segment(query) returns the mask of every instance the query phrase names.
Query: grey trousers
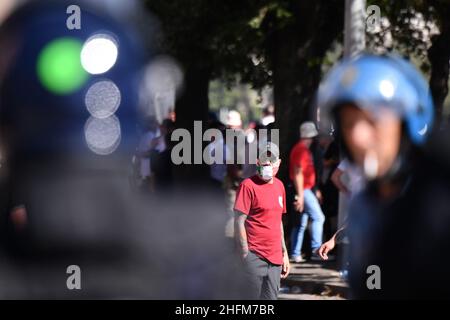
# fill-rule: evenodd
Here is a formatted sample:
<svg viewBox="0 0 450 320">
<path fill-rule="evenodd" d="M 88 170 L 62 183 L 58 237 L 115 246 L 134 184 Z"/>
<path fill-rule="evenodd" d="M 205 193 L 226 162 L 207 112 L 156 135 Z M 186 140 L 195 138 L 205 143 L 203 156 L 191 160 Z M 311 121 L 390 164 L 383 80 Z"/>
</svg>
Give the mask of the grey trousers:
<svg viewBox="0 0 450 320">
<path fill-rule="evenodd" d="M 273 264 L 266 260 L 259 257 L 250 251 L 244 260 L 247 278 L 251 287 L 252 299 L 271 300 L 276 300 L 278 296 L 278 292 L 280 287 L 280 281 L 282 266 Z"/>
</svg>

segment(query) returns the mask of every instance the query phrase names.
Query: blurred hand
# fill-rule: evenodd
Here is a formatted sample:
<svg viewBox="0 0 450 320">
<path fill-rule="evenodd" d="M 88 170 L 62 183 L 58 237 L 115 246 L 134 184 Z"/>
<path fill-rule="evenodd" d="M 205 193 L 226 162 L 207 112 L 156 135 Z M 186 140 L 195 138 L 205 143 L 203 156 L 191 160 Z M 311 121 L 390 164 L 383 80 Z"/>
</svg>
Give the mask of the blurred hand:
<svg viewBox="0 0 450 320">
<path fill-rule="evenodd" d="M 283 255 L 283 261 L 281 274 L 281 278 L 284 279 L 289 275 L 290 269 L 290 265 L 289 258 L 286 252 Z"/>
<path fill-rule="evenodd" d="M 320 190 L 318 189 L 317 188 L 316 195 L 316 196 L 320 204 L 324 203 L 323 202 L 323 196 Z"/>
<path fill-rule="evenodd" d="M 242 247 L 241 252 L 241 259 L 244 260 L 245 260 L 245 259 L 248 255 L 248 251 L 249 253 L 248 249 L 243 249 Z"/>
<path fill-rule="evenodd" d="M 324 260 L 328 260 L 328 252 L 332 250 L 335 246 L 335 239 L 333 236 L 331 239 L 321 245 L 317 252 L 322 259 Z"/>
<path fill-rule="evenodd" d="M 304 198 L 302 197 L 297 197 L 297 198 L 294 202 L 293 204 L 294 206 L 295 211 L 300 212 L 300 213 L 303 212 L 304 208 Z"/>
</svg>

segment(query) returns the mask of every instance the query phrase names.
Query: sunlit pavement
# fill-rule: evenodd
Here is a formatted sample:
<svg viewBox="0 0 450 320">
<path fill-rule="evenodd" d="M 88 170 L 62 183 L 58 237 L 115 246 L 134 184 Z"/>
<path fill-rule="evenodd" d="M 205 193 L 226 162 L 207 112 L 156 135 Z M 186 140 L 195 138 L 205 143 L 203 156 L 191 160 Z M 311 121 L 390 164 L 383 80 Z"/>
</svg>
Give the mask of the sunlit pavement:
<svg viewBox="0 0 450 320">
<path fill-rule="evenodd" d="M 348 298 L 348 286 L 342 279 L 339 274 L 335 261 L 326 262 L 324 261 L 309 261 L 301 263 L 291 263 L 291 272 L 287 279 L 281 281 L 281 289 L 279 295 L 279 300 L 340 300 Z"/>
</svg>

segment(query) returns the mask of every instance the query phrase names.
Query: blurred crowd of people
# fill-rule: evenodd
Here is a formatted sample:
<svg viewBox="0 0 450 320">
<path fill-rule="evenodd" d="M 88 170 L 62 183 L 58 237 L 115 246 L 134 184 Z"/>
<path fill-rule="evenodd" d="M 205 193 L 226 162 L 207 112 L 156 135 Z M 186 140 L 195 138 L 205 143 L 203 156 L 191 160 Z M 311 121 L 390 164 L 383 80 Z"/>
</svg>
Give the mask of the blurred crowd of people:
<svg viewBox="0 0 450 320">
<path fill-rule="evenodd" d="M 289 158 L 284 165 L 288 166 L 289 177 L 285 184 L 286 192 L 283 200 L 286 204 L 287 218 L 283 220 L 289 254 L 291 263 L 300 263 L 307 259 L 320 260 L 317 252 L 322 244 L 324 238 L 330 238 L 345 219 L 345 215 L 344 200 L 339 201 L 339 192 L 343 200 L 362 187 L 362 176 L 345 160 L 340 161 L 338 144 L 333 134 L 319 133 L 314 122 L 305 122 L 299 128 L 299 140 L 291 149 Z M 232 248 L 236 248 L 235 209 L 237 194 L 243 181 L 258 176 L 258 164 L 251 160 L 250 150 L 253 144 L 257 144 L 257 149 L 272 142 L 275 118 L 273 105 L 263 108 L 262 118 L 258 121 L 251 121 L 245 128 L 239 111 L 234 110 L 228 111 L 225 123 L 221 122 L 214 111 L 209 113 L 208 128 L 217 129 L 223 134 L 207 145 L 207 151 L 213 157 L 216 150 L 222 150 L 223 162 L 209 164 L 209 182 L 213 190 L 224 196 L 227 212 L 227 219 L 224 229 L 224 234 Z M 144 124 L 140 141 L 134 161 L 135 169 L 138 173 L 138 187 L 146 192 L 171 191 L 165 188 L 173 185 L 172 164 L 170 157 L 171 143 L 170 135 L 174 128 L 174 123 L 168 116 L 160 126 L 154 118 L 148 118 Z M 226 130 L 231 130 L 237 136 L 231 141 L 226 140 Z M 237 145 L 240 138 L 245 142 L 244 147 Z M 261 136 L 262 129 L 266 129 L 266 134 Z M 304 239 L 309 240 L 309 244 Z"/>
<path fill-rule="evenodd" d="M 133 163 L 133 179 L 132 183 L 135 189 L 148 192 L 163 191 L 169 191 L 173 184 L 173 172 L 172 167 L 171 152 L 173 145 L 171 138 L 171 134 L 175 129 L 175 114 L 172 110 L 160 125 L 155 117 L 145 117 L 139 129 L 140 135 L 139 143 L 132 161 Z"/>
</svg>

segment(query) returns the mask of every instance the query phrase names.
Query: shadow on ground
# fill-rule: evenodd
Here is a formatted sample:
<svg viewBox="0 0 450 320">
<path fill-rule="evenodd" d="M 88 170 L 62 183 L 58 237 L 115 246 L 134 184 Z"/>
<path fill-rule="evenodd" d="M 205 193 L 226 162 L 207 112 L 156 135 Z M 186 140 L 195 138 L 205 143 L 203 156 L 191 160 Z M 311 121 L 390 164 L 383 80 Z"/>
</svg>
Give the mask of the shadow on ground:
<svg viewBox="0 0 450 320">
<path fill-rule="evenodd" d="M 281 288 L 279 296 L 279 300 L 336 300 L 347 299 L 349 294 L 347 283 L 341 278 L 338 270 L 336 261 L 309 261 L 301 263 L 291 263 L 291 272 L 287 279 L 281 280 Z"/>
</svg>

